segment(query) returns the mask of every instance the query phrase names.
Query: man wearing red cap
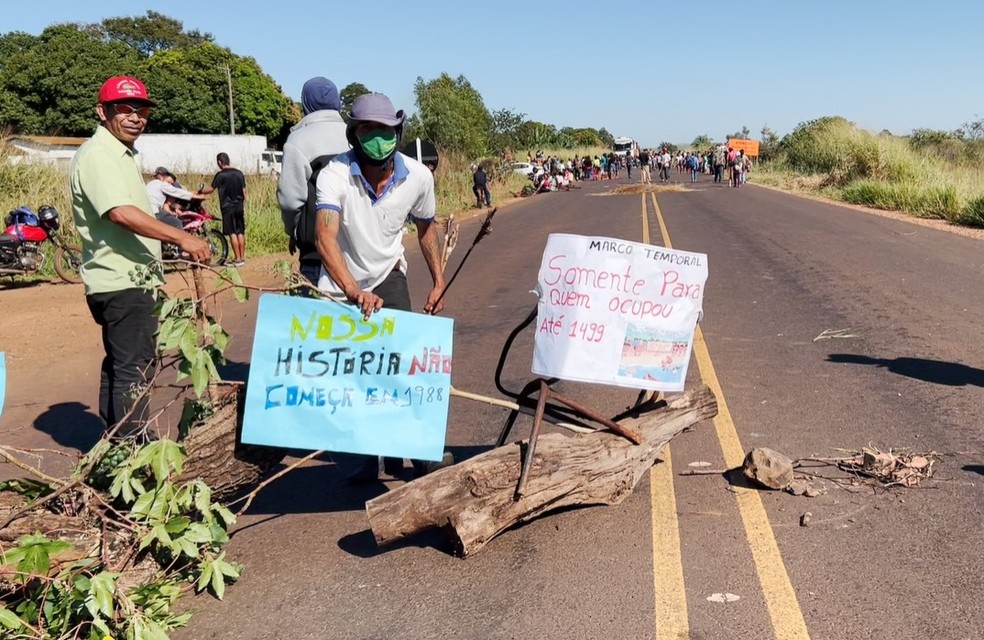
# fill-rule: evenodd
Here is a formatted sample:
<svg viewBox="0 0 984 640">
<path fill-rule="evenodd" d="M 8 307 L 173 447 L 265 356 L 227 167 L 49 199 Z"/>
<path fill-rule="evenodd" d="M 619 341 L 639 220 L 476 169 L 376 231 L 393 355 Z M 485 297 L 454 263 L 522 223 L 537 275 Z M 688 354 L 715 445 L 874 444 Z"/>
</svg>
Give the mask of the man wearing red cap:
<svg viewBox="0 0 984 640">
<path fill-rule="evenodd" d="M 210 249 L 205 241 L 157 220 L 148 199 L 133 144 L 146 127 L 154 102 L 148 97 L 146 87 L 137 78 L 118 76 L 107 80 L 99 90 L 96 112 L 99 122 L 96 132 L 75 154 L 70 171 L 70 190 L 75 223 L 82 239 L 83 261 L 81 270 L 89 311 L 101 328 L 105 354 L 101 369 L 99 410 L 109 429 L 130 415 L 117 431 L 117 436 L 140 435 L 147 403 L 145 398 L 135 407 L 134 394 L 144 382 L 155 355 L 154 335 L 157 329 L 154 289 L 164 282 L 155 264 L 161 257 L 161 241 L 176 244 L 195 261 L 208 260 Z M 148 284 L 136 283 L 132 275 L 145 270 L 152 274 Z"/>
</svg>

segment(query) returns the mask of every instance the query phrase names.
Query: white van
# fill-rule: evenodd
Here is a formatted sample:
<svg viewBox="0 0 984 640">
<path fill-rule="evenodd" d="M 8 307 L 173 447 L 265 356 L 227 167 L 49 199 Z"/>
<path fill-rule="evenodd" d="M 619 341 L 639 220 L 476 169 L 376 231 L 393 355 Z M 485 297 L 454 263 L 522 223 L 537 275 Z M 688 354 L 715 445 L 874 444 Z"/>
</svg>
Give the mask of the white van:
<svg viewBox="0 0 984 640">
<path fill-rule="evenodd" d="M 269 173 L 276 176 L 280 175 L 282 171 L 282 164 L 283 152 L 271 149 L 268 149 L 261 154 L 261 173 Z"/>
</svg>

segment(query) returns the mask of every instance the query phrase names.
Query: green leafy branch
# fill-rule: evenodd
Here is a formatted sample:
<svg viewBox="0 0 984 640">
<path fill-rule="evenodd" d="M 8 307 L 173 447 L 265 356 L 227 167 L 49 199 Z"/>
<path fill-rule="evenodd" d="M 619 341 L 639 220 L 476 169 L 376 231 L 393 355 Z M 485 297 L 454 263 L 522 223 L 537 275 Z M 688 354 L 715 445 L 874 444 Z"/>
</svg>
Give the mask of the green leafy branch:
<svg viewBox="0 0 984 640">
<path fill-rule="evenodd" d="M 2 510 L 0 530 L 30 514 L 33 522 L 55 517 L 58 524 L 40 529 L 57 534 L 33 531 L 0 551 L 0 637 L 32 640 L 83 638 L 90 640 L 166 640 L 170 630 L 186 624 L 191 614 L 175 614 L 171 607 L 185 589 L 210 592 L 221 600 L 227 586 L 238 578 L 243 568 L 228 559 L 224 548 L 236 515 L 215 499 L 209 486 L 201 480 L 179 481 L 188 455 L 180 443 L 164 438 L 145 443 L 133 437 L 116 438 L 118 426 L 110 430 L 78 463 L 75 472 L 67 479 L 52 478 L 15 457 L 11 448 L 0 447 L 0 457 L 31 473 L 33 478 L 0 483 L 0 491 L 15 492 L 27 503 Z M 137 393 L 148 394 L 160 389 L 162 372 L 174 369 L 177 380 L 190 379 L 195 398 L 184 402 L 179 437 L 192 425 L 202 423 L 215 410 L 210 391 L 218 380 L 229 336 L 209 308 L 218 296 L 229 292 L 241 302 L 253 291 L 270 291 L 298 295 L 317 291 L 284 262 L 276 267 L 288 284 L 278 289 L 246 285 L 237 270 L 192 266 L 193 297 L 159 295 L 156 312 L 160 320 L 157 343 L 162 365 Z M 154 287 L 160 264 L 147 269 L 135 269 L 131 277 L 138 286 Z M 244 511 L 259 490 L 297 465 L 291 465 L 244 497 Z M 202 276 L 207 272 L 214 274 L 214 289 L 206 291 Z"/>
<path fill-rule="evenodd" d="M 111 481 L 104 501 L 100 496 L 78 499 L 89 506 L 84 521 L 101 523 L 100 543 L 80 554 L 69 541 L 52 539 L 39 532 L 19 537 L 16 545 L 0 552 L 0 627 L 5 637 L 38 639 L 75 638 L 154 640 L 167 639 L 167 631 L 186 623 L 191 614 L 174 614 L 171 610 L 184 582 L 198 591 L 209 590 L 221 600 L 227 585 L 239 577 L 242 567 L 227 560 L 222 548 L 229 540 L 228 529 L 235 521 L 234 513 L 213 499 L 209 487 L 199 480 L 176 484 L 185 459 L 183 448 L 176 442 L 164 439 L 148 443 L 120 457 L 120 447 L 92 451 L 92 458 L 84 458 L 72 479 L 100 477 L 94 470 L 107 460 L 117 461 L 104 475 Z M 146 560 L 164 568 L 143 584 L 128 585 L 128 572 Z M 33 496 L 44 493 L 35 482 L 4 486 Z M 73 485 L 80 494 L 95 494 L 96 488 L 87 483 Z"/>
</svg>

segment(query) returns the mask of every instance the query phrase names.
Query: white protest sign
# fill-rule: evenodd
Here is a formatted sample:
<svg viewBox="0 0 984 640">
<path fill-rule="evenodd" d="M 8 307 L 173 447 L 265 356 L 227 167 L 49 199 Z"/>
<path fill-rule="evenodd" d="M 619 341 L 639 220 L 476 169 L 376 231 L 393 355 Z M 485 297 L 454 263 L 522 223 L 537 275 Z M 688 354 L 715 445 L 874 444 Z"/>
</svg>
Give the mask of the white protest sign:
<svg viewBox="0 0 984 640">
<path fill-rule="evenodd" d="M 641 389 L 672 391 L 683 391 L 708 272 L 706 255 L 611 238 L 552 234 L 548 238 L 538 277 L 539 298 L 532 371 L 537 375 Z"/>
</svg>

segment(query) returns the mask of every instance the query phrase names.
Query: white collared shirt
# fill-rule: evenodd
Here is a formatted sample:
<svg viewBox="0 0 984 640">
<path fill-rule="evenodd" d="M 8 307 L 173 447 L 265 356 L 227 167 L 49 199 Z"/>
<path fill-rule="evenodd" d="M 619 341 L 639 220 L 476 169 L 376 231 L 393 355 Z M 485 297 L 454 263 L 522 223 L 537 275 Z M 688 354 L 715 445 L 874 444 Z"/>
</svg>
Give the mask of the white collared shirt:
<svg viewBox="0 0 984 640">
<path fill-rule="evenodd" d="M 407 268 L 402 241 L 408 219 L 433 220 L 436 212 L 433 175 L 425 165 L 400 153 L 395 154 L 393 175 L 378 197 L 365 179 L 352 150 L 336 157 L 321 171 L 316 182 L 318 211 L 331 210 L 338 213 L 340 220 L 338 240 L 348 269 L 362 290 L 371 290 L 380 284 L 395 267 L 406 273 Z M 330 293 L 342 293 L 341 288 L 322 265 L 318 288 Z"/>
</svg>

